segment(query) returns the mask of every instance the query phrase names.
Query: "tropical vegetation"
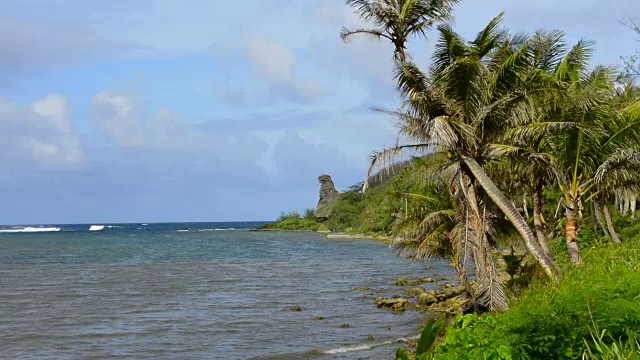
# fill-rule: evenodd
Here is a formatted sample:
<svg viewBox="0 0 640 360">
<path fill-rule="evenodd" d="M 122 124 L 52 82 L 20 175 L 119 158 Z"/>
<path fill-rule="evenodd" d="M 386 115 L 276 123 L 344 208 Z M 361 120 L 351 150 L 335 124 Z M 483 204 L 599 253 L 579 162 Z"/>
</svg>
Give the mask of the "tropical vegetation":
<svg viewBox="0 0 640 360">
<path fill-rule="evenodd" d="M 634 218 L 640 182 L 640 88 L 634 83 L 638 58 L 627 57 L 625 69 L 590 63 L 595 44 L 585 39 L 569 45 L 561 30 L 539 30 L 532 34 L 512 33 L 502 25 L 504 14 L 497 15 L 471 39 L 464 39 L 449 23 L 456 0 L 349 0 L 345 1 L 370 28 L 343 29 L 341 36 L 346 41 L 358 34 L 393 44 L 394 78 L 402 104 L 394 109 L 378 109 L 396 118 L 400 143 L 374 153 L 362 190 L 355 187 L 342 194 L 331 219 L 317 226 L 335 230 L 370 230 L 390 233 L 397 253 L 418 260 L 436 256 L 448 258 L 473 301 L 476 314 L 461 316 L 446 327 L 429 322 L 418 357 L 426 359 L 590 359 L 595 358 L 628 359 L 639 356 L 640 324 L 639 222 Z M 427 69 L 413 61 L 408 40 L 434 36 L 436 44 Z M 498 263 L 506 248 L 516 255 L 520 282 L 505 282 L 498 274 Z M 448 334 L 437 345 L 433 332 Z M 630 25 L 640 37 L 640 28 Z M 415 156 L 406 162 L 407 152 Z"/>
</svg>

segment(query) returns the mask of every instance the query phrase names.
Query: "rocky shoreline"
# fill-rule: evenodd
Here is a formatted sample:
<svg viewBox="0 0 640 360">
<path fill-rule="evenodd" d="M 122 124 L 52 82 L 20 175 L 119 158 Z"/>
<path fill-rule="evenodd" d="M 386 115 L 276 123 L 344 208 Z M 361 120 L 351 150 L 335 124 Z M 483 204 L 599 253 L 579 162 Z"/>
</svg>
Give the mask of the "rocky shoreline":
<svg viewBox="0 0 640 360">
<path fill-rule="evenodd" d="M 338 232 L 334 232 L 326 230 L 320 230 L 316 231 L 312 230 L 287 230 L 277 229 L 259 228 L 254 229 L 250 229 L 249 231 L 266 232 L 306 232 L 304 233 L 314 232 L 324 236 L 329 239 L 335 239 L 374 240 L 383 242 L 389 244 L 394 240 L 391 236 L 380 234 L 364 234 L 360 233 Z"/>
<path fill-rule="evenodd" d="M 438 282 L 432 278 L 424 277 L 418 277 L 414 278 L 398 278 L 394 286 L 404 288 L 403 295 L 397 294 L 388 298 L 382 297 L 376 297 L 374 301 L 378 308 L 385 308 L 391 311 L 400 312 L 411 309 L 421 312 L 431 312 L 448 314 L 452 315 L 470 310 L 471 306 L 471 300 L 463 286 L 447 282 Z M 427 283 L 435 283 L 438 289 L 426 289 L 420 285 Z M 357 288 L 354 290 L 361 290 L 361 288 Z"/>
</svg>

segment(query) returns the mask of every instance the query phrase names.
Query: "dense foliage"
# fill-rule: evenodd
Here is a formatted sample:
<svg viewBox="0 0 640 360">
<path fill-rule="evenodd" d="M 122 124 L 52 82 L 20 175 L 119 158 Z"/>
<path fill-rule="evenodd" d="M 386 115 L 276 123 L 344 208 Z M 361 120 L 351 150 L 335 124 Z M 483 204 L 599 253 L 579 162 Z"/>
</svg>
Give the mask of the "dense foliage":
<svg viewBox="0 0 640 360">
<path fill-rule="evenodd" d="M 433 352 L 435 324 L 431 323 L 419 356 L 426 359 L 521 359 L 634 358 L 640 337 L 640 222 L 635 221 L 637 200 L 640 189 L 640 87 L 633 81 L 638 59 L 628 57 L 626 70 L 590 63 L 595 44 L 585 39 L 569 45 L 560 30 L 539 30 L 532 34 L 512 33 L 502 24 L 504 14 L 499 14 L 467 41 L 449 23 L 455 0 L 349 0 L 345 1 L 368 27 L 342 30 L 344 40 L 359 34 L 391 43 L 393 50 L 394 79 L 402 102 L 396 109 L 382 110 L 395 118 L 399 133 L 397 145 L 374 153 L 362 192 L 358 186 L 342 194 L 329 221 L 317 225 L 318 229 L 390 233 L 397 253 L 417 260 L 436 256 L 448 258 L 479 313 L 459 317 Z M 437 34 L 429 68 L 422 68 L 412 58 L 408 39 L 426 37 L 431 29 Z M 397 175 L 380 182 L 371 174 L 393 168 L 406 152 L 421 154 Z M 505 261 L 509 279 L 499 276 L 498 261 Z"/>
<path fill-rule="evenodd" d="M 446 335 L 435 351 L 424 359 L 578 359 L 586 353 L 591 353 L 591 359 L 625 359 L 640 358 L 640 348 L 636 345 L 640 338 L 640 235 L 619 246 L 597 245 L 584 252 L 585 264 L 577 268 L 567 268 L 564 279 L 555 287 L 540 278 L 520 294 L 508 312 L 501 314 L 467 315 L 458 317 L 446 331 Z M 624 349 L 625 357 L 608 357 L 614 348 Z"/>
<path fill-rule="evenodd" d="M 303 216 L 296 212 L 284 213 L 273 223 L 263 226 L 264 229 L 283 230 L 324 230 L 365 234 L 390 235 L 399 224 L 400 215 L 421 206 L 423 203 L 410 194 L 424 194 L 433 192 L 432 184 L 426 184 L 423 172 L 434 162 L 424 158 L 414 158 L 391 172 L 383 171 L 372 178 L 376 185 L 363 194 L 363 183 L 354 184 L 340 194 L 336 203 L 333 208 L 330 219 L 321 223 L 315 220 L 312 209 L 308 209 Z"/>
</svg>

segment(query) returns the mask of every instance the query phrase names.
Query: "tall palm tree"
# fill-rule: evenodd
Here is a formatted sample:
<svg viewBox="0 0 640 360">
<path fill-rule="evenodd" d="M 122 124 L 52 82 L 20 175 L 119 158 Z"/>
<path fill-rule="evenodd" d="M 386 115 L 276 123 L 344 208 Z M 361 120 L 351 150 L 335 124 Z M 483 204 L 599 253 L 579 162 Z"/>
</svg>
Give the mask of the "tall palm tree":
<svg viewBox="0 0 640 360">
<path fill-rule="evenodd" d="M 552 160 L 549 156 L 551 144 L 545 132 L 534 131 L 539 127 L 544 129 L 547 124 L 545 117 L 538 117 L 537 109 L 550 102 L 549 97 L 551 92 L 551 101 L 555 100 L 557 93 L 563 90 L 559 85 L 555 75 L 560 66 L 565 66 L 569 57 L 578 51 L 567 52 L 563 32 L 556 30 L 539 30 L 532 36 L 526 39 L 523 44 L 529 50 L 529 61 L 526 68 L 520 72 L 521 82 L 520 93 L 525 94 L 527 101 L 521 102 L 514 112 L 517 126 L 524 125 L 528 136 L 522 137 L 519 132 L 524 129 L 516 127 L 517 132 L 509 131 L 504 133 L 504 144 L 491 144 L 491 156 L 506 157 L 510 166 L 521 169 L 522 173 L 521 178 L 530 179 L 529 183 L 524 185 L 529 188 L 533 203 L 533 219 L 535 234 L 540 246 L 545 252 L 549 253 L 547 238 L 544 232 L 544 223 L 542 211 L 543 205 L 543 188 L 554 185 L 556 181 L 556 168 L 551 164 Z"/>
<path fill-rule="evenodd" d="M 601 204 L 614 189 L 628 189 L 635 180 L 637 156 L 637 137 L 633 136 L 636 123 L 622 112 L 615 112 L 614 69 L 605 67 L 597 67 L 593 70 L 587 69 L 591 48 L 589 43 L 581 41 L 568 52 L 549 75 L 555 86 L 550 87 L 546 97 L 538 99 L 521 120 L 521 125 L 506 133 L 512 144 L 536 144 L 537 139 L 545 139 L 545 148 L 532 150 L 543 151 L 547 166 L 555 173 L 563 197 L 562 201 L 565 211 L 565 239 L 570 259 L 573 264 L 580 262 L 578 239 L 579 222 L 587 200 L 593 199 L 597 202 L 593 208 L 597 212 L 601 206 L 608 224 L 608 233 L 616 240 L 606 202 Z"/>
<path fill-rule="evenodd" d="M 449 181 L 460 193 L 460 206 L 468 215 L 467 228 L 475 248 L 474 256 L 479 274 L 479 289 L 497 289 L 501 287 L 495 276 L 495 266 L 489 254 L 489 241 L 486 210 L 493 203 L 514 226 L 522 237 L 526 246 L 547 274 L 553 279 L 559 278 L 559 271 L 553 259 L 541 249 L 526 221 L 509 200 L 486 173 L 483 167 L 486 157 L 487 145 L 493 143 L 505 130 L 512 109 L 519 100 L 518 96 L 511 92 L 517 88 L 520 72 L 527 62 L 528 52 L 525 47 L 508 50 L 524 41 L 521 36 L 510 38 L 505 30 L 501 30 L 501 14 L 490 22 L 471 42 L 467 43 L 447 25 L 439 26 L 440 38 L 432 58 L 433 64 L 428 75 L 424 73 L 410 61 L 395 64 L 399 91 L 406 101 L 398 111 L 392 112 L 398 118 L 400 134 L 411 143 L 394 147 L 374 154 L 370 171 L 379 166 L 386 166 L 404 150 L 428 151 L 436 149 L 447 154 L 456 171 Z M 494 299 L 487 299 L 490 307 L 500 307 Z M 497 292 L 480 290 L 479 293 L 490 295 Z"/>
<path fill-rule="evenodd" d="M 363 35 L 379 40 L 384 39 L 392 43 L 394 47 L 394 56 L 398 61 L 403 62 L 408 58 L 406 44 L 413 36 L 424 36 L 438 22 L 450 20 L 452 9 L 460 0 L 346 0 L 346 4 L 354 9 L 357 15 L 366 22 L 372 23 L 373 28 L 357 28 L 353 29 L 343 28 L 340 35 L 342 39 L 346 42 L 356 35 Z"/>
<path fill-rule="evenodd" d="M 631 204 L 631 212 L 635 214 L 634 200 L 640 189 L 640 169 L 638 165 L 640 146 L 640 89 L 630 82 L 624 81 L 616 84 L 612 105 L 614 109 L 613 116 L 601 125 L 605 133 L 601 141 L 600 151 L 606 154 L 596 170 L 595 181 L 596 193 L 593 198 L 597 208 L 601 208 L 606 222 L 607 232 L 614 242 L 621 242 L 614 228 L 610 213 L 608 200 L 614 197 L 630 199 L 627 203 Z"/>
</svg>

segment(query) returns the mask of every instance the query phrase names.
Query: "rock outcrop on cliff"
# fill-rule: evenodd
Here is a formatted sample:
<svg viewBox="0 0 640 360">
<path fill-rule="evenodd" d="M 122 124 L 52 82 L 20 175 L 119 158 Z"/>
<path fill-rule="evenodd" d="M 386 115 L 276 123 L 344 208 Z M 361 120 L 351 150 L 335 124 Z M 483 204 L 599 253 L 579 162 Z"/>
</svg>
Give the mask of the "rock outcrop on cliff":
<svg viewBox="0 0 640 360">
<path fill-rule="evenodd" d="M 327 220 L 331 215 L 334 206 L 339 196 L 339 192 L 335 188 L 333 181 L 329 175 L 321 175 L 318 179 L 320 184 L 319 199 L 316 209 L 314 213 L 315 217 L 320 221 Z"/>
</svg>

